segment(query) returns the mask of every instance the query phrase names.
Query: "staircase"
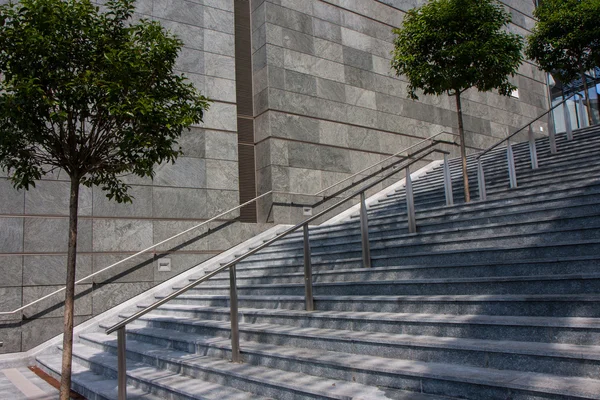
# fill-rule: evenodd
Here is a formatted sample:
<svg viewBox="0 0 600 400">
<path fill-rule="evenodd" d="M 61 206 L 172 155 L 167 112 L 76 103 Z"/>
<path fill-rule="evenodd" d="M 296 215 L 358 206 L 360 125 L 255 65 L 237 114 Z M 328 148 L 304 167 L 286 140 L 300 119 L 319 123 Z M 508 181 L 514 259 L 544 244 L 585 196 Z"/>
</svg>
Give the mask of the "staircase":
<svg viewBox="0 0 600 400">
<path fill-rule="evenodd" d="M 445 207 L 442 167 L 413 182 L 419 234 L 407 234 L 405 191 L 395 192 L 368 209 L 373 269 L 362 269 L 360 228 L 357 214 L 342 223 L 310 228 L 316 312 L 304 312 L 303 257 L 302 232 L 291 235 L 237 264 L 242 364 L 230 363 L 229 274 L 221 274 L 127 326 L 128 398 L 159 399 L 432 399 L 600 399 L 600 157 L 600 127 L 577 130 L 573 141 L 557 138 L 558 154 L 550 155 L 547 139 L 537 141 L 540 169 L 531 170 L 528 143 L 514 145 L 519 188 L 509 190 L 505 149 L 497 149 L 486 156 L 484 164 L 489 200 L 462 205 L 460 160 L 450 161 L 456 206 Z M 116 399 L 117 339 L 100 329 L 79 334 L 74 349 L 73 388 L 89 399 Z M 37 365 L 56 377 L 60 373 L 60 352 L 51 352 L 37 357 Z M 477 200 L 476 163 L 473 157 L 468 160 L 472 197 Z M 119 320 L 102 323 L 104 329 Z M 119 316 L 123 319 L 137 310 Z"/>
</svg>

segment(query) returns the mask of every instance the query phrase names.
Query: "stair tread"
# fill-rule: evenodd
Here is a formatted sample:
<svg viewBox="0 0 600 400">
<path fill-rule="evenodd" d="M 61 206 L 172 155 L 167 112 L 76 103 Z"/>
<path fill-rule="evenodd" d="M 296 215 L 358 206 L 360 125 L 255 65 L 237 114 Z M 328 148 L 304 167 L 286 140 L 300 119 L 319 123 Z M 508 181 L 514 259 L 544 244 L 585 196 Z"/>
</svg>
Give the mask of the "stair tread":
<svg viewBox="0 0 600 400">
<path fill-rule="evenodd" d="M 72 365 L 72 381 L 77 384 L 82 386 L 91 391 L 111 400 L 118 400 L 117 383 L 117 379 L 111 379 L 95 373 L 82 365 L 75 362 Z M 146 392 L 131 385 L 127 385 L 127 400 L 165 400 L 160 397 Z M 36 358 L 37 361 L 57 372 L 61 371 L 62 359 L 61 355 L 41 355 Z"/>
<path fill-rule="evenodd" d="M 459 302 L 518 301 L 526 302 L 531 301 L 567 301 L 596 302 L 600 301 L 600 294 L 589 295 L 583 294 L 561 294 L 544 295 L 522 294 L 512 294 L 510 295 L 415 295 L 393 296 L 321 296 L 314 296 L 314 300 L 323 301 L 342 300 L 349 301 L 368 302 L 389 301 L 393 302 L 404 301 L 431 302 L 447 302 L 452 301 Z M 238 299 L 261 299 L 273 301 L 282 300 L 291 300 L 304 301 L 304 296 L 284 295 L 239 295 Z M 229 299 L 229 295 L 213 295 L 183 294 L 177 298 L 204 299 Z M 166 296 L 157 295 L 156 298 L 160 299 Z"/>
<path fill-rule="evenodd" d="M 534 355 L 538 356 L 581 359 L 600 361 L 600 346 L 556 343 L 503 341 L 449 337 L 421 336 L 404 334 L 362 331 L 353 331 L 338 329 L 308 328 L 285 325 L 262 323 L 247 323 L 239 322 L 240 331 L 275 334 L 291 337 L 309 337 L 314 339 L 325 340 L 345 341 L 355 343 L 368 343 L 373 344 L 460 350 L 471 351 L 481 351 L 493 353 L 504 353 Z M 139 319 L 177 323 L 196 326 L 207 326 L 229 330 L 231 325 L 226 321 L 200 320 L 186 317 L 151 314 L 147 314 Z"/>
<path fill-rule="evenodd" d="M 495 325 L 528 326 L 577 328 L 588 329 L 600 329 L 600 318 L 582 317 L 548 317 L 514 316 L 472 315 L 429 314 L 419 313 L 405 313 L 342 311 L 315 311 L 308 313 L 304 311 L 280 309 L 264 309 L 240 307 L 239 311 L 241 316 L 256 315 L 266 315 L 285 316 L 326 319 L 342 319 L 391 322 L 422 322 L 445 324 L 469 324 L 480 325 L 484 324 Z M 172 304 L 165 304 L 158 309 L 177 311 L 205 311 L 216 312 L 229 315 L 231 309 L 221 307 L 199 306 Z M 145 308 L 149 305 L 139 305 L 138 308 Z"/>
<path fill-rule="evenodd" d="M 368 370 L 384 374 L 395 374 L 408 376 L 466 382 L 482 385 L 498 386 L 544 393 L 578 396 L 591 399 L 597 399 L 600 392 L 600 381 L 587 378 L 567 377 L 546 374 L 507 370 L 498 370 L 449 364 L 393 359 L 360 354 L 361 355 L 306 348 L 294 348 L 248 341 L 240 339 L 240 345 L 243 353 L 261 353 L 283 358 L 289 358 L 309 363 L 333 365 L 352 369 L 357 371 Z M 177 331 L 154 328 L 133 328 L 132 331 L 145 330 L 153 335 L 158 335 L 165 338 L 230 349 L 229 339 L 206 338 L 201 336 Z"/>
<path fill-rule="evenodd" d="M 313 286 L 321 286 L 326 287 L 354 285 L 390 285 L 429 284 L 468 283 L 507 282 L 546 281 L 575 280 L 600 279 L 600 273 L 591 273 L 589 274 L 566 274 L 519 276 L 492 276 L 461 278 L 432 278 L 399 280 L 395 279 L 389 280 L 367 280 L 353 281 L 331 282 L 314 282 Z M 304 283 L 272 283 L 270 284 L 248 284 L 238 285 L 238 288 L 288 287 L 304 287 Z M 200 285 L 190 290 L 196 290 L 204 288 L 213 289 L 225 289 L 229 290 L 229 285 Z M 173 286 L 176 291 L 184 286 Z"/>
<path fill-rule="evenodd" d="M 131 360 L 127 360 L 127 375 L 148 383 L 175 391 L 184 395 L 205 400 L 226 398 L 233 400 L 268 400 L 264 397 L 210 382 L 204 381 L 176 373 L 168 370 L 158 369 L 144 363 Z M 73 346 L 73 355 L 87 359 L 94 363 L 116 370 L 117 360 L 117 356 L 89 346 L 77 342 Z"/>
<path fill-rule="evenodd" d="M 277 370 L 247 363 L 237 364 L 232 363 L 227 360 L 175 350 L 148 343 L 132 340 L 127 340 L 127 350 L 151 356 L 163 360 L 167 360 L 202 369 L 208 369 L 222 374 L 226 374 L 265 385 L 273 385 L 290 389 L 297 392 L 342 399 L 350 398 L 379 399 L 388 399 L 384 392 L 376 387 L 350 382 L 325 378 L 294 372 Z M 81 335 L 88 340 L 116 348 L 116 339 L 101 333 L 92 334 Z"/>
<path fill-rule="evenodd" d="M 399 266 L 390 266 L 372 267 L 367 269 L 363 267 L 357 267 L 330 269 L 319 270 L 318 268 L 313 270 L 313 277 L 325 275 L 338 275 L 348 273 L 363 273 L 367 274 L 373 272 L 388 272 L 418 270 L 432 269 L 484 267 L 535 264 L 551 264 L 561 262 L 590 261 L 600 261 L 600 255 L 598 256 L 590 256 L 568 257 L 549 259 L 539 259 L 511 260 L 495 262 L 455 263 L 448 263 L 443 265 L 431 264 L 411 264 Z M 266 268 L 260 267 L 239 268 L 237 275 L 238 279 L 272 278 L 287 277 L 304 277 L 304 272 L 293 272 L 279 273 L 267 270 L 281 268 L 277 267 Z M 210 281 L 229 281 L 227 270 L 211 278 Z M 188 279 L 190 282 L 198 280 L 202 276 L 195 276 Z M 361 258 L 355 258 L 354 261 L 361 261 Z M 294 266 L 304 266 L 299 263 Z M 292 267 L 295 265 L 286 265 Z"/>
</svg>

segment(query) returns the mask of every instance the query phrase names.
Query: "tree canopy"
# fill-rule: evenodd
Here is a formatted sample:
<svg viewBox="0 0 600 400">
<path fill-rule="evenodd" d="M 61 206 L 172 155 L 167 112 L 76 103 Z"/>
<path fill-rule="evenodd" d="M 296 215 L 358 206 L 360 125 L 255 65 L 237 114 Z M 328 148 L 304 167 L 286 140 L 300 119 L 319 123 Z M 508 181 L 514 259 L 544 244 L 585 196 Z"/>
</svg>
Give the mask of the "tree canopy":
<svg viewBox="0 0 600 400">
<path fill-rule="evenodd" d="M 118 178 L 125 173 L 151 177 L 156 163 L 174 160 L 181 153 L 176 141 L 184 128 L 201 121 L 209 102 L 182 76 L 172 73 L 182 41 L 169 34 L 155 21 L 144 20 L 132 24 L 130 20 L 134 9 L 134 0 L 113 0 L 106 4 L 108 11 L 104 13 L 88 0 L 23 0 L 17 3 L 0 7 L 0 70 L 3 78 L 0 82 L 0 166 L 9 171 L 16 188 L 27 188 L 52 169 L 60 169 L 87 185 L 99 185 L 118 201 L 128 201 L 127 186 Z"/>
<path fill-rule="evenodd" d="M 71 181 L 69 208 L 69 226 L 64 318 L 63 350 L 60 399 L 70 399 L 73 331 L 74 289 L 76 265 L 78 196 L 80 184 L 100 186 L 109 197 L 119 202 L 132 201 L 122 175 L 153 176 L 153 168 L 158 163 L 174 161 L 181 152 L 177 141 L 185 128 L 201 122 L 209 103 L 184 77 L 174 72 L 175 63 L 183 42 L 164 30 L 158 22 L 145 20 L 133 23 L 134 0 L 109 0 L 104 13 L 88 0 L 22 0 L 0 6 L 0 168 L 7 171 L 16 188 L 27 189 L 46 174 L 55 170 L 65 171 Z"/>
<path fill-rule="evenodd" d="M 508 32 L 507 27 L 511 20 L 511 16 L 500 3 L 494 0 L 431 0 L 424 6 L 410 10 L 406 14 L 402 28 L 393 30 L 396 36 L 391 64 L 397 75 L 404 75 L 408 80 L 408 96 L 413 99 L 418 99 L 417 91 L 421 90 L 425 95 L 441 95 L 446 93 L 455 97 L 461 149 L 465 201 L 470 202 L 470 196 L 467 171 L 465 141 L 461 102 L 461 94 L 466 90 L 473 87 L 484 92 L 496 89 L 501 95 L 510 95 L 516 88 L 508 78 L 514 76 L 523 60 L 522 52 L 523 40 L 519 35 Z"/>
<path fill-rule="evenodd" d="M 536 62 L 544 70 L 551 73 L 563 82 L 568 82 L 580 76 L 582 72 L 590 69 L 599 64 L 600 60 L 600 25 L 597 20 L 600 13 L 600 0 L 543 0 L 534 12 L 537 22 L 532 33 L 528 38 L 528 45 L 526 51 L 527 56 Z"/>
<path fill-rule="evenodd" d="M 419 88 L 425 94 L 440 95 L 446 93 L 461 92 L 472 87 L 482 91 L 498 90 L 500 94 L 509 95 L 515 88 L 508 78 L 516 73 L 523 59 L 521 53 L 523 42 L 521 36 L 508 32 L 505 28 L 511 21 L 511 17 L 501 4 L 493 0 L 432 0 L 422 7 L 409 10 L 406 14 L 402 28 L 394 30 L 396 36 L 392 62 L 392 66 L 398 75 L 405 75 L 409 82 L 409 96 L 414 99 L 418 98 L 416 93 Z"/>
</svg>

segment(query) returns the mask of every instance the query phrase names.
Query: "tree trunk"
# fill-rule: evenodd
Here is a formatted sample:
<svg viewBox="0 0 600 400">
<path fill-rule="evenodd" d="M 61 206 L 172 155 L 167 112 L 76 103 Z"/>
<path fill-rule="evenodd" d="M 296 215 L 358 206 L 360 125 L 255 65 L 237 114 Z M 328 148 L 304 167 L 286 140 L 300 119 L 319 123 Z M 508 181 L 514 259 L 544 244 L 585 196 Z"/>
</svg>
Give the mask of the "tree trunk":
<svg viewBox="0 0 600 400">
<path fill-rule="evenodd" d="M 462 167 L 464 186 L 464 197 L 466 203 L 470 202 L 470 195 L 468 178 L 465 139 L 462 110 L 460 95 L 461 95 L 460 91 L 456 89 L 455 93 L 457 113 L 458 115 L 458 122 L 460 141 L 460 146 L 462 162 Z"/>
<path fill-rule="evenodd" d="M 589 97 L 589 93 L 587 81 L 585 74 L 585 72 L 582 67 L 580 71 L 581 72 L 581 76 L 584 89 L 587 110 L 588 116 L 588 121 L 590 126 L 594 124 L 593 122 L 592 113 L 591 102 Z"/>
<path fill-rule="evenodd" d="M 61 380 L 60 391 L 60 400 L 69 400 L 71 388 L 71 374 L 72 360 L 74 313 L 75 282 L 76 262 L 77 236 L 78 214 L 78 201 L 80 178 L 77 176 L 71 176 L 70 202 L 69 205 L 69 231 L 66 286 L 64 316 L 64 324 Z"/>
</svg>

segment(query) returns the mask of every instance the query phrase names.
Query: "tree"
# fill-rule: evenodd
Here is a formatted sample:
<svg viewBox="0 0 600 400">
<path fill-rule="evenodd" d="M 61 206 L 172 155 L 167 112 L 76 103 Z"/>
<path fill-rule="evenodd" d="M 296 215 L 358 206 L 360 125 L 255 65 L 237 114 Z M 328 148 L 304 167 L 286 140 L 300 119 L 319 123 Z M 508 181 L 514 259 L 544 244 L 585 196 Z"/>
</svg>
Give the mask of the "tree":
<svg viewBox="0 0 600 400">
<path fill-rule="evenodd" d="M 538 20 L 532 33 L 528 38 L 526 53 L 528 57 L 537 62 L 540 67 L 565 83 L 572 81 L 578 77 L 582 78 L 590 123 L 592 122 L 591 104 L 588 93 L 588 87 L 585 72 L 597 65 L 600 60 L 600 26 L 596 18 L 600 13 L 600 0 L 543 0 L 533 13 Z"/>
<path fill-rule="evenodd" d="M 405 75 L 409 81 L 408 96 L 414 100 L 418 99 L 416 90 L 422 90 L 424 94 L 441 95 L 445 93 L 455 98 L 457 112 L 461 151 L 465 201 L 470 202 L 470 195 L 467 171 L 464 128 L 461 101 L 461 94 L 473 86 L 483 93 L 495 89 L 502 95 L 510 95 L 516 87 L 509 82 L 509 76 L 514 76 L 523 60 L 521 52 L 524 40 L 518 35 L 510 33 L 504 30 L 511 21 L 511 15 L 495 0 L 431 0 L 422 7 L 407 11 L 402 28 L 393 30 L 396 35 L 391 65 L 398 75 Z"/>
<path fill-rule="evenodd" d="M 173 71 L 182 42 L 167 32 L 156 22 L 144 20 L 132 24 L 133 0 L 112 0 L 105 4 L 107 12 L 102 12 L 88 0 L 23 0 L 0 6 L 0 167 L 7 171 L 15 187 L 26 189 L 35 185 L 35 181 L 53 170 L 63 170 L 70 178 L 69 225 L 61 392 L 60 399 L 67 400 L 70 392 L 73 325 L 74 285 L 76 265 L 78 198 L 80 184 L 88 186 L 97 185 L 107 192 L 107 197 L 120 202 L 131 202 L 128 187 L 121 178 L 127 174 L 153 177 L 153 167 L 158 163 L 174 161 L 182 151 L 176 142 L 183 130 L 201 121 L 209 103 L 186 79 Z"/>
</svg>

